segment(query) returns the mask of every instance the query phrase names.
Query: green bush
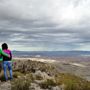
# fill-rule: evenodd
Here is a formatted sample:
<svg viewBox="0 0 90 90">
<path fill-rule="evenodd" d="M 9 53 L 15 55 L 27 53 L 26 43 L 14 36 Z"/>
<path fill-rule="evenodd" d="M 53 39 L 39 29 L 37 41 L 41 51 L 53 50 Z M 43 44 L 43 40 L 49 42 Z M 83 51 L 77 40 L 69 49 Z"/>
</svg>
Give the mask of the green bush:
<svg viewBox="0 0 90 90">
<path fill-rule="evenodd" d="M 30 73 L 26 75 L 27 78 L 33 82 L 35 79 L 32 73 Z"/>
<path fill-rule="evenodd" d="M 13 72 L 13 76 L 14 78 L 18 78 L 18 76 L 23 76 L 23 74 L 21 72 L 17 71 L 15 72 Z"/>
<path fill-rule="evenodd" d="M 10 90 L 29 90 L 29 88 L 31 84 L 32 81 L 33 83 L 34 79 L 34 78 L 32 74 L 31 73 L 27 74 L 25 74 L 18 72 L 14 72 L 14 76 L 13 74 L 14 79 L 11 81 L 11 87 L 12 89 Z M 16 77 L 21 76 L 18 78 Z"/>
<path fill-rule="evenodd" d="M 29 86 L 31 85 L 31 80 L 26 79 L 26 80 L 22 78 L 22 79 L 13 80 L 15 81 L 13 83 L 12 81 L 11 90 L 29 90 Z"/>
</svg>

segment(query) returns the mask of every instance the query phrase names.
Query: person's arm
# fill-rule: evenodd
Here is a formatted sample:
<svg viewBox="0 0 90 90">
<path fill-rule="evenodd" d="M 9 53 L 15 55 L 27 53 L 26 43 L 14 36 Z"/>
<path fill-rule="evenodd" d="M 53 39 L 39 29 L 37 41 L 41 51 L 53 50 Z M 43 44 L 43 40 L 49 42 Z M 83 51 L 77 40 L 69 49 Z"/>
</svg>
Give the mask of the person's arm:
<svg viewBox="0 0 90 90">
<path fill-rule="evenodd" d="M 11 57 L 9 55 L 5 53 L 0 49 L 0 54 L 1 54 L 7 57 Z"/>
</svg>

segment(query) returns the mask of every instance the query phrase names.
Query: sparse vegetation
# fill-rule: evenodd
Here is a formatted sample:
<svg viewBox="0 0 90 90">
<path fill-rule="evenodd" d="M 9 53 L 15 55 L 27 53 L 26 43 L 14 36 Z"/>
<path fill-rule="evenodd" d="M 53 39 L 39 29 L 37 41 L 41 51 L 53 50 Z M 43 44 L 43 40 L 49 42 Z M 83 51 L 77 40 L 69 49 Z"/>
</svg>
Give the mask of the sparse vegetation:
<svg viewBox="0 0 90 90">
<path fill-rule="evenodd" d="M 55 81 L 51 79 L 47 79 L 47 80 L 41 83 L 40 82 L 40 87 L 44 89 L 50 88 L 54 86 L 56 86 L 56 85 Z"/>
<path fill-rule="evenodd" d="M 29 90 L 30 84 L 31 84 L 31 80 L 27 79 L 20 78 L 13 81 L 15 82 L 12 82 L 12 85 L 11 90 Z"/>
<path fill-rule="evenodd" d="M 60 73 L 56 71 L 58 70 L 55 70 L 55 68 L 49 64 L 39 62 L 33 61 L 27 61 L 29 62 L 21 63 L 19 61 L 18 66 L 18 68 L 15 67 L 14 70 L 13 75 L 14 79 L 11 82 L 11 90 L 32 90 L 30 89 L 32 84 L 32 83 L 37 84 L 40 88 L 49 90 L 53 88 L 51 87 L 55 87 L 57 86 L 61 88 L 63 88 L 63 90 L 90 90 L 90 82 L 85 80 L 86 79 L 83 79 L 74 75 L 67 73 Z M 4 80 L 4 76 L 2 75 L 1 79 Z M 23 64 L 25 64 L 24 67 L 24 69 L 23 67 L 22 63 Z M 22 68 L 23 69 L 23 73 L 22 70 Z M 32 71 L 34 70 L 35 72 Z"/>
<path fill-rule="evenodd" d="M 22 73 L 18 71 L 14 72 L 13 71 L 13 76 L 14 78 L 18 78 L 18 76 L 23 76 L 23 73 Z"/>
<path fill-rule="evenodd" d="M 79 77 L 69 74 L 62 73 L 64 74 L 58 74 L 60 75 L 56 76 L 56 83 L 59 85 L 64 84 L 65 86 L 65 90 L 90 90 L 90 82 L 87 81 Z"/>
<path fill-rule="evenodd" d="M 35 78 L 37 80 L 42 80 L 44 78 L 39 75 L 36 75 Z"/>
<path fill-rule="evenodd" d="M 19 73 L 19 72 L 15 72 L 14 76 L 15 75 L 15 77 L 16 79 L 15 79 L 12 81 L 12 90 L 29 90 L 29 87 L 30 87 L 32 81 L 33 82 L 34 78 L 33 75 L 30 73 L 25 75 L 25 74 L 22 75 L 22 73 Z M 17 77 L 18 75 L 21 75 L 20 77 Z M 16 77 L 17 77 L 17 78 Z"/>
</svg>

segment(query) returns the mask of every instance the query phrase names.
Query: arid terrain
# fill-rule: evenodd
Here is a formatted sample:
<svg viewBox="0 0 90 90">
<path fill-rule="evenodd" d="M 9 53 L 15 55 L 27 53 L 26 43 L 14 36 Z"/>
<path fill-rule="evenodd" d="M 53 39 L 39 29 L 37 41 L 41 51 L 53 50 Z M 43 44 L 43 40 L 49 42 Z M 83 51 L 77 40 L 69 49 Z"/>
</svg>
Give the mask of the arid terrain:
<svg viewBox="0 0 90 90">
<path fill-rule="evenodd" d="M 59 59 L 52 58 L 54 59 L 48 58 L 14 58 L 13 63 L 13 80 L 8 80 L 6 83 L 4 80 L 3 73 L 0 73 L 0 80 L 1 78 L 0 86 L 0 90 L 90 90 L 90 63 L 89 58 L 85 61 L 80 58 L 79 58 L 75 60 L 75 58 L 57 58 Z"/>
</svg>

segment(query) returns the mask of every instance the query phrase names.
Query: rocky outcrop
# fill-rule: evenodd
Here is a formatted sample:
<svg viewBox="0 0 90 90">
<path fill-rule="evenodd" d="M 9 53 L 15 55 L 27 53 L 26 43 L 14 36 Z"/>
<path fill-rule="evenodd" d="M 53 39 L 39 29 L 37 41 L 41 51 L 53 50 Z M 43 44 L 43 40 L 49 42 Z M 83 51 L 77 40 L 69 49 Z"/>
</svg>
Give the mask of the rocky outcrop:
<svg viewBox="0 0 90 90">
<path fill-rule="evenodd" d="M 0 82 L 0 90 L 90 90 L 90 82 L 89 82 L 85 80 L 75 76 L 71 74 L 65 73 L 60 73 L 56 67 L 55 68 L 54 64 L 47 63 L 43 62 L 36 61 L 26 60 L 27 61 L 23 60 L 18 60 L 13 63 L 13 79 L 11 82 L 10 80 L 6 82 L 4 81 Z"/>
<path fill-rule="evenodd" d="M 55 82 L 54 75 L 55 77 L 57 70 L 56 72 L 55 67 L 48 63 L 40 62 L 36 61 L 32 61 L 29 60 L 25 61 L 16 61 L 16 66 L 13 66 L 13 71 L 16 72 L 20 72 L 18 73 L 17 74 L 16 76 L 14 72 L 14 76 L 19 79 L 15 81 L 15 80 L 11 82 L 13 82 L 12 85 L 13 86 L 12 89 L 15 89 L 13 88 L 18 87 L 18 85 L 15 83 L 21 84 L 19 83 L 18 83 L 21 79 L 22 83 L 26 83 L 24 82 L 26 79 L 26 82 L 29 78 L 29 81 L 30 85 L 28 87 L 30 88 L 27 90 L 61 90 L 60 87 L 61 86 L 56 85 Z M 22 87 L 21 85 L 21 88 L 19 84 L 19 86 L 20 90 Z M 26 90 L 26 88 L 24 89 Z M 24 75 L 21 75 L 22 74 Z"/>
</svg>

